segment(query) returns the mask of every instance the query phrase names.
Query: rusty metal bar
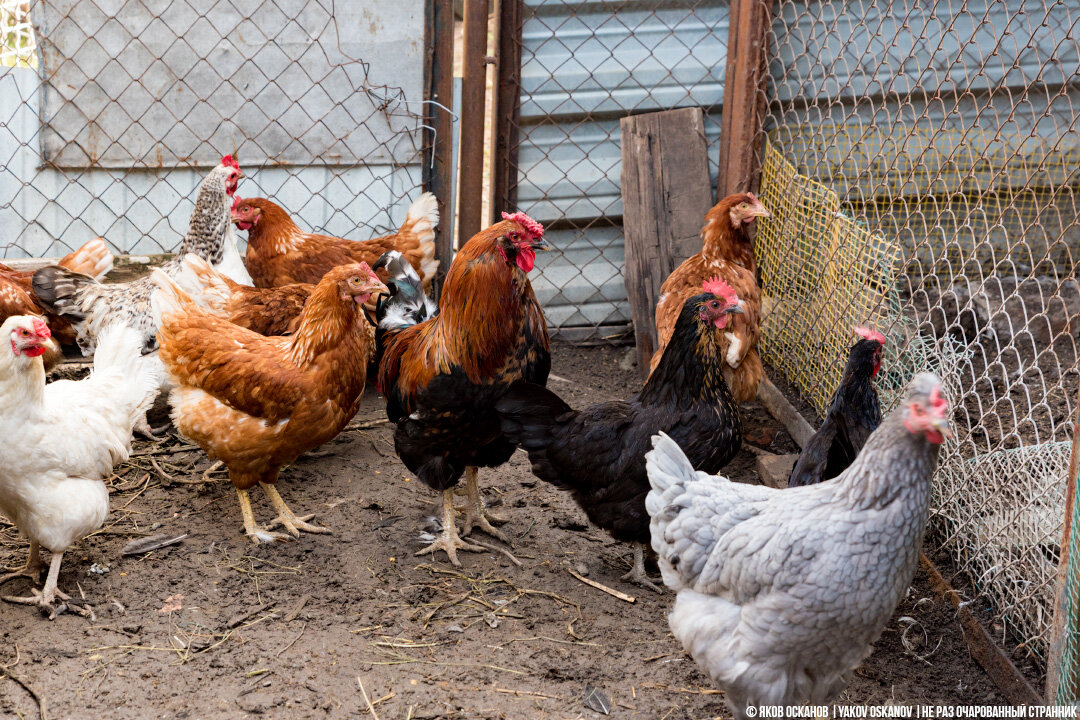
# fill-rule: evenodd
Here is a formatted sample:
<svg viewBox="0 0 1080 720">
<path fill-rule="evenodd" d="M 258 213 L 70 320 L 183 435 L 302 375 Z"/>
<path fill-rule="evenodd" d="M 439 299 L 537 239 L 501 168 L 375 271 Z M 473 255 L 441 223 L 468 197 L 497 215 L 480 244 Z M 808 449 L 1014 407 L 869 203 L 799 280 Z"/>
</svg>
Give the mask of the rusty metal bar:
<svg viewBox="0 0 1080 720">
<path fill-rule="evenodd" d="M 453 256 L 453 238 L 448 229 L 453 208 L 448 205 L 454 180 L 452 164 L 452 133 L 453 79 L 454 27 L 453 0 L 427 0 L 426 4 L 424 85 L 427 103 L 425 107 L 425 149 L 422 176 L 424 189 L 433 193 L 437 197 L 441 221 L 436 231 L 436 256 L 441 263 L 436 283 L 440 283 Z"/>
<path fill-rule="evenodd" d="M 1050 629 L 1050 644 L 1045 691 L 1045 701 L 1050 704 L 1055 703 L 1063 671 L 1062 664 L 1065 642 L 1069 627 L 1080 627 L 1080 618 L 1068 618 L 1067 613 L 1070 609 L 1066 600 L 1071 541 L 1071 536 L 1075 531 L 1072 525 L 1078 475 L 1080 471 L 1080 410 L 1076 415 L 1070 461 L 1066 483 L 1064 522 L 1054 600 L 1054 612 Z M 1071 674 L 1067 680 L 1073 698 L 1080 698 L 1080 667 L 1065 668 Z"/>
<path fill-rule="evenodd" d="M 498 72 L 496 118 L 496 144 L 494 170 L 494 190 L 492 208 L 492 223 L 503 211 L 514 212 L 517 208 L 517 194 L 522 46 L 522 28 L 524 16 L 524 0 L 501 0 L 498 33 Z"/>
<path fill-rule="evenodd" d="M 768 34 L 771 22 L 771 0 L 732 0 L 730 18 L 719 152 L 718 201 L 732 193 L 752 189 L 757 180 L 760 164 L 761 127 L 764 111 Z"/>
<path fill-rule="evenodd" d="M 487 48 L 488 0 L 464 0 L 464 27 L 462 101 L 460 136 L 458 227 L 459 247 L 481 229 L 483 165 L 486 82 L 486 70 L 485 57 Z"/>
</svg>

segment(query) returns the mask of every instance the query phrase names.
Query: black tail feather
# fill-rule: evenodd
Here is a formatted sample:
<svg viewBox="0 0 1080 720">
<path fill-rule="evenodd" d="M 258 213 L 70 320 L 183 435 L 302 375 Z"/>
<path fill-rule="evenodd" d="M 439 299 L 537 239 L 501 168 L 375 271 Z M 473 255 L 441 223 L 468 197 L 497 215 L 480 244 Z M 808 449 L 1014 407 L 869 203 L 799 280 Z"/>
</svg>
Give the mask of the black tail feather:
<svg viewBox="0 0 1080 720">
<path fill-rule="evenodd" d="M 86 275 L 80 274 L 59 266 L 48 266 L 35 271 L 32 280 L 33 292 L 43 305 L 58 315 L 80 319 L 85 318 L 85 313 L 81 311 L 78 295 L 81 287 L 91 284 L 97 284 L 96 280 Z"/>
</svg>

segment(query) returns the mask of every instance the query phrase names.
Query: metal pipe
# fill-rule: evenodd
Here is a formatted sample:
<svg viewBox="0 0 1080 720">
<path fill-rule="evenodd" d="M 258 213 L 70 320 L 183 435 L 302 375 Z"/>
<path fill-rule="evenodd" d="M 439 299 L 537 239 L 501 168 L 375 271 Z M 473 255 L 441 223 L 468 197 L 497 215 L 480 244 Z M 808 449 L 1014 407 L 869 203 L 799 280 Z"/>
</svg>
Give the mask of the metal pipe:
<svg viewBox="0 0 1080 720">
<path fill-rule="evenodd" d="M 425 161 L 422 168 L 424 189 L 433 193 L 438 201 L 440 224 L 436 231 L 436 258 L 441 262 L 435 288 L 436 292 L 453 257 L 452 215 L 454 209 L 450 202 L 454 180 L 452 161 L 452 118 L 447 109 L 453 107 L 453 83 L 454 27 L 453 0 L 428 0 L 425 34 L 425 78 L 426 100 L 433 101 L 425 104 L 425 123 L 430 129 L 426 131 Z"/>
<path fill-rule="evenodd" d="M 485 57 L 487 48 L 488 0 L 464 0 L 464 25 L 463 66 L 459 185 L 458 228 L 459 248 L 481 229 L 486 79 Z"/>
</svg>

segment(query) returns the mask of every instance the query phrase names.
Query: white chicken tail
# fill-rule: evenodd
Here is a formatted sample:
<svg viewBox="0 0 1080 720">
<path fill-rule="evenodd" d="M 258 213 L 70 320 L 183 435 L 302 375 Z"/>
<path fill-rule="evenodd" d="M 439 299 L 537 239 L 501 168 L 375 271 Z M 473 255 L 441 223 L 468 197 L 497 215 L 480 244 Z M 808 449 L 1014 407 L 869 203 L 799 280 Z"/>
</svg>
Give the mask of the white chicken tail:
<svg viewBox="0 0 1080 720">
<path fill-rule="evenodd" d="M 679 445 L 666 434 L 662 432 L 652 437 L 653 449 L 645 455 L 647 474 L 652 489 L 646 497 L 646 509 L 651 517 L 656 518 L 674 498 L 683 493 L 685 485 L 697 479 L 697 473 Z"/>
<path fill-rule="evenodd" d="M 425 192 L 409 206 L 405 222 L 401 225 L 401 230 L 406 230 L 416 237 L 419 248 L 423 253 L 420 265 L 420 272 L 426 288 L 434 277 L 439 267 L 439 262 L 435 257 L 435 229 L 438 225 L 440 218 L 437 199 L 435 195 L 429 192 Z"/>
<path fill-rule="evenodd" d="M 182 260 L 180 269 L 172 278 L 177 286 L 197 304 L 215 313 L 223 312 L 232 294 L 232 288 L 225 276 L 217 271 L 206 261 L 194 254 L 188 254 Z"/>
<path fill-rule="evenodd" d="M 151 273 L 151 278 L 156 286 L 151 298 L 152 307 L 157 327 L 161 327 L 163 316 L 180 311 L 188 305 L 193 303 L 192 299 L 182 290 L 170 276 L 160 269 L 155 268 Z"/>
<path fill-rule="evenodd" d="M 135 424 L 153 404 L 162 383 L 163 375 L 161 366 L 155 355 L 142 357 L 143 339 L 141 332 L 122 324 L 114 324 L 107 328 L 99 337 L 94 359 L 94 369 L 88 381 L 101 386 L 126 419 L 128 428 Z"/>
</svg>

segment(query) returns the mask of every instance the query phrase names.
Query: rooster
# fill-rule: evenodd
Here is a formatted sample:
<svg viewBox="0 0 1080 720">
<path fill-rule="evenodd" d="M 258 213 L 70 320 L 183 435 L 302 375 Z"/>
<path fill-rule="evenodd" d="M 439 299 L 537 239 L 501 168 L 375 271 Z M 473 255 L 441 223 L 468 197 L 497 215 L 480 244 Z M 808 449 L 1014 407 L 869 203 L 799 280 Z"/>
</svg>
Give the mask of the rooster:
<svg viewBox="0 0 1080 720">
<path fill-rule="evenodd" d="M 841 380 L 819 429 L 803 448 L 789 478 L 788 487 L 811 485 L 837 476 L 853 462 L 872 432 L 880 425 L 882 416 L 878 396 L 872 382 L 880 370 L 882 349 L 887 339 L 881 333 L 864 327 L 856 327 L 855 332 L 861 339 L 852 346 Z"/>
<path fill-rule="evenodd" d="M 609 531 L 617 540 L 634 543 L 634 568 L 623 577 L 660 592 L 645 574 L 643 549 L 649 541 L 649 520 L 644 499 L 649 490 L 644 457 L 654 433 L 668 431 L 687 451 L 695 468 L 715 473 L 734 457 L 741 445 L 741 423 L 738 410 L 723 379 L 723 360 L 718 353 L 716 337 L 724 332 L 731 316 L 743 312 L 735 292 L 719 279 L 704 282 L 701 293 L 686 301 L 663 357 L 638 396 L 630 401 L 608 401 L 576 412 L 551 391 L 525 382 L 514 386 L 496 403 L 504 436 L 528 452 L 536 476 L 557 486 L 568 488 L 593 523 Z"/>
<path fill-rule="evenodd" d="M 23 569 L 0 578 L 0 583 L 22 575 L 36 582 L 41 569 L 40 546 L 53 552 L 45 587 L 29 597 L 3 597 L 8 601 L 39 606 L 54 614 L 56 599 L 71 599 L 57 588 L 62 556 L 71 545 L 102 526 L 108 511 L 108 491 L 103 481 L 117 464 L 128 458 L 133 426 L 152 402 L 160 382 L 154 364 L 140 357 L 141 340 L 136 330 L 114 325 L 102 333 L 91 376 L 81 381 L 58 380 L 47 385 L 41 357 L 52 334 L 40 318 L 13 315 L 0 326 L 0 438 L 0 509 L 30 541 L 29 560 Z M 85 615 L 85 610 L 72 603 L 68 607 Z"/>
<path fill-rule="evenodd" d="M 388 326 L 379 329 L 384 349 L 379 366 L 379 387 L 386 397 L 388 418 L 396 424 L 395 449 L 405 465 L 427 485 L 443 494 L 442 530 L 436 541 L 416 554 L 428 554 L 444 549 L 453 565 L 459 565 L 457 550 L 481 552 L 485 547 L 464 542 L 456 531 L 452 490 L 465 472 L 467 493 L 465 534 L 475 526 L 506 542 L 506 537 L 490 524 L 492 519 L 484 510 L 476 478 L 478 466 L 496 467 L 508 461 L 515 448 L 501 433 L 494 404 L 518 379 L 544 385 L 550 369 L 549 341 L 544 316 L 526 274 L 533 269 L 536 249 L 547 249 L 541 224 L 521 212 L 503 215 L 504 219 L 474 236 L 456 253 L 444 283 L 437 316 L 406 328 Z M 381 324 L 389 316 L 404 317 L 392 300 L 382 306 Z"/>
<path fill-rule="evenodd" d="M 230 216 L 239 229 L 249 231 L 246 264 L 257 287 L 270 287 L 299 283 L 316 283 L 330 269 L 340 265 L 359 262 L 373 263 L 388 250 L 400 251 L 421 275 L 427 287 L 438 269 L 438 262 L 434 257 L 434 230 L 439 220 L 438 206 L 434 194 L 425 193 L 410 205 L 405 220 L 396 234 L 359 242 L 302 231 L 283 208 L 268 199 L 252 198 L 237 202 Z"/>
<path fill-rule="evenodd" d="M 130 326 L 141 332 L 144 340 L 144 352 L 151 352 L 156 344 L 156 326 L 149 299 L 155 286 L 148 276 L 130 282 L 103 284 L 90 277 L 55 265 L 37 270 L 33 277 L 33 292 L 50 311 L 67 319 L 75 330 L 78 344 L 84 355 L 93 354 L 98 335 L 108 326 L 117 322 Z M 171 275 L 177 273 L 186 254 L 198 255 L 220 269 L 235 264 L 230 258 L 234 255 L 239 256 L 230 222 L 230 196 L 235 190 L 242 174 L 231 154 L 223 158 L 201 183 L 187 233 L 178 254 L 160 267 L 162 271 Z M 243 283 L 245 278 L 234 278 Z"/>
<path fill-rule="evenodd" d="M 388 292 L 365 263 L 336 267 L 321 279 L 306 303 L 294 334 L 288 337 L 266 337 L 237 326 L 198 307 L 163 271 L 156 269 L 150 275 L 157 288 L 152 299 L 159 322 L 159 354 L 174 388 L 170 396 L 173 420 L 180 433 L 202 447 L 207 454 L 225 464 L 238 496 L 246 535 L 255 543 L 289 539 L 255 524 L 248 491 L 259 484 L 279 514 L 278 521 L 293 538 L 302 531 L 317 533 L 330 531 L 307 522 L 312 516 L 297 517 L 282 499 L 275 486 L 280 469 L 302 454 L 334 438 L 357 412 L 364 388 L 371 338 L 360 326 L 367 322 L 360 307 L 375 294 Z"/>
<path fill-rule="evenodd" d="M 760 334 L 761 308 L 761 293 L 755 277 L 756 265 L 751 241 L 747 233 L 754 220 L 759 217 L 769 217 L 770 213 L 752 193 L 738 193 L 725 198 L 710 210 L 701 233 L 703 241 L 702 251 L 684 261 L 663 283 L 655 314 L 658 342 L 658 348 L 651 361 L 651 369 L 655 369 L 671 336 L 685 299 L 697 294 L 702 282 L 708 278 L 718 276 L 733 288 L 743 303 L 745 313 L 733 319 L 730 328 L 720 337 L 720 350 L 726 362 L 725 377 L 735 400 L 740 403 L 752 400 L 764 375 L 764 368 L 756 348 Z"/>
<path fill-rule="evenodd" d="M 950 434 L 949 406 L 936 375 L 922 372 L 909 383 L 904 400 L 872 435 L 853 464 L 835 479 L 812 486 L 784 490 L 742 484 L 696 471 L 674 440 L 660 433 L 645 460 L 651 489 L 646 499 L 652 541 L 666 585 L 678 593 L 669 621 L 673 634 L 704 671 L 724 690 L 730 708 L 737 719 L 747 718 L 747 706 L 824 704 L 844 687 L 847 676 L 867 655 L 907 589 L 917 566 L 929 508 L 931 481 L 941 445 Z"/>
<path fill-rule="evenodd" d="M 76 334 L 66 319 L 47 310 L 33 294 L 32 285 L 33 272 L 17 271 L 0 263 L 0 323 L 14 315 L 38 315 L 45 316 L 53 337 L 46 343 L 46 351 L 42 357 L 47 371 L 63 358 L 60 345 L 76 344 Z M 73 252 L 60 259 L 57 264 L 73 272 L 81 273 L 99 280 L 113 268 L 113 255 L 100 237 L 88 242 Z"/>
</svg>

